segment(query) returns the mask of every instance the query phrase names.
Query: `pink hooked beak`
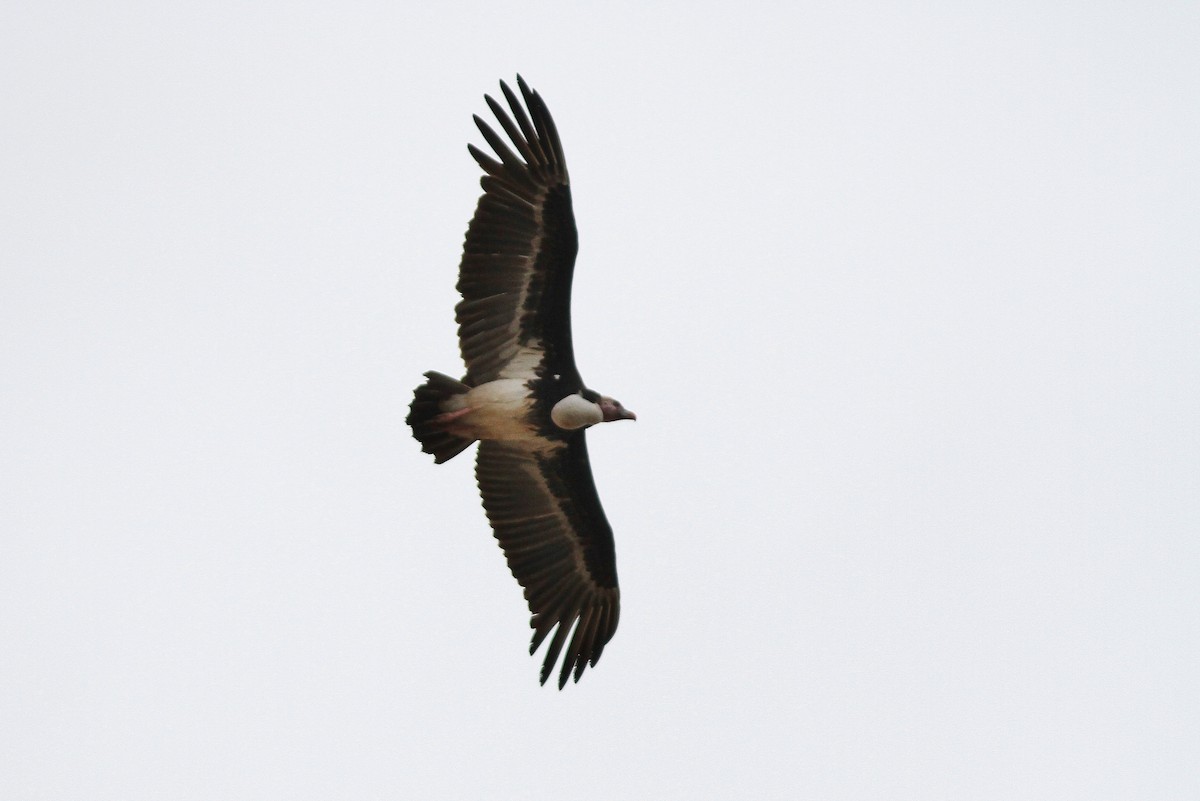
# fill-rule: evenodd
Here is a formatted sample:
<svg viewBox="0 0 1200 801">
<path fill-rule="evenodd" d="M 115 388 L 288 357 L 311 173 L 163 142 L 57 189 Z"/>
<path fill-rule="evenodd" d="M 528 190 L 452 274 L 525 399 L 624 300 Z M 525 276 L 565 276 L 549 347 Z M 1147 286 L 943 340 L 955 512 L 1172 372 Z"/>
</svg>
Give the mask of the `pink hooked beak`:
<svg viewBox="0 0 1200 801">
<path fill-rule="evenodd" d="M 620 405 L 620 403 L 608 397 L 602 397 L 599 403 L 603 417 L 603 421 L 608 422 L 620 420 L 636 420 L 636 414 Z"/>
</svg>

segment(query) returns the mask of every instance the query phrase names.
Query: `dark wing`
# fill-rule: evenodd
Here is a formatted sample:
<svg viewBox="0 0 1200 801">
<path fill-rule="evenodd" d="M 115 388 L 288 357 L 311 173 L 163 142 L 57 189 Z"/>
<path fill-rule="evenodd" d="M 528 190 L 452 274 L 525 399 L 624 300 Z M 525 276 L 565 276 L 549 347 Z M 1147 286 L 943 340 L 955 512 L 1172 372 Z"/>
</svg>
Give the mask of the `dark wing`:
<svg viewBox="0 0 1200 801">
<path fill-rule="evenodd" d="M 456 307 L 461 354 L 467 367 L 465 382 L 473 386 L 500 378 L 531 379 L 539 372 L 562 375 L 568 393 L 582 387 L 574 362 L 570 320 L 570 290 L 577 248 L 577 238 L 566 166 L 556 128 L 542 99 L 518 75 L 517 82 L 529 114 L 507 84 L 500 83 L 512 115 L 488 95 L 486 100 L 516 152 L 478 115 L 474 120 L 499 161 L 471 145 L 468 149 L 486 173 L 480 181 L 484 191 L 467 232 L 457 288 L 463 297 Z"/>
<path fill-rule="evenodd" d="M 558 684 L 561 690 L 572 673 L 577 682 L 588 664 L 595 666 L 618 624 L 619 599 L 612 532 L 599 501 L 591 473 L 583 429 L 546 450 L 516 442 L 482 441 L 479 446 L 476 473 L 486 512 L 512 572 L 523 588 L 532 616 L 533 636 L 529 653 L 534 653 L 551 631 L 557 627 L 544 659 L 540 679 L 544 685 L 562 652 L 563 658 Z"/>
</svg>

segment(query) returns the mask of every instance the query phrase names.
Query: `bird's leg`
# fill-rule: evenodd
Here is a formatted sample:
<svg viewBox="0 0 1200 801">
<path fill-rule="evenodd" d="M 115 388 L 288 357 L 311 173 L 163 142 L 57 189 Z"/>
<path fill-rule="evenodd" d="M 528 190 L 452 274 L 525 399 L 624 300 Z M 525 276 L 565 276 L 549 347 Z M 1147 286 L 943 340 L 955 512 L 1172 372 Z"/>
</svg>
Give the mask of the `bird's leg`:
<svg viewBox="0 0 1200 801">
<path fill-rule="evenodd" d="M 435 417 L 430 421 L 433 426 L 443 429 L 447 429 L 452 423 L 460 419 L 473 411 L 473 407 L 466 407 L 457 410 L 440 414 Z"/>
</svg>

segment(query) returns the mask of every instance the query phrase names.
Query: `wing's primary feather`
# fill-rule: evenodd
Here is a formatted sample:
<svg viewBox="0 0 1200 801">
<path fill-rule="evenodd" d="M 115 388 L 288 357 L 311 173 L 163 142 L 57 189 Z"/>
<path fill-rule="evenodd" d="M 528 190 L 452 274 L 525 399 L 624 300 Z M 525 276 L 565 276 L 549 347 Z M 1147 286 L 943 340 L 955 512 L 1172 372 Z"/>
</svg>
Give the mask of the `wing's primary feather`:
<svg viewBox="0 0 1200 801">
<path fill-rule="evenodd" d="M 619 598 L 612 531 L 601 506 L 591 474 L 584 433 L 581 429 L 545 451 L 526 443 L 491 441 L 480 442 L 476 474 L 487 515 L 513 574 L 524 589 L 534 631 L 529 652 L 534 653 L 553 630 L 554 635 L 547 650 L 540 677 L 544 684 L 562 655 L 558 684 L 561 689 L 572 675 L 577 682 L 587 665 L 595 666 L 616 629 L 619 617 Z"/>
<path fill-rule="evenodd" d="M 577 238 L 568 175 L 557 131 L 543 100 L 518 77 L 521 100 L 504 82 L 500 84 L 511 115 L 492 97 L 485 98 L 510 144 L 478 116 L 474 120 L 496 157 L 470 145 L 469 150 L 486 174 L 480 180 L 483 191 L 466 235 L 458 285 L 462 299 L 456 307 L 461 353 L 467 366 L 466 384 L 474 386 L 499 378 L 531 379 L 546 372 L 559 375 L 568 392 L 583 388 L 574 361 L 570 323 L 570 290 L 577 248 Z"/>
</svg>

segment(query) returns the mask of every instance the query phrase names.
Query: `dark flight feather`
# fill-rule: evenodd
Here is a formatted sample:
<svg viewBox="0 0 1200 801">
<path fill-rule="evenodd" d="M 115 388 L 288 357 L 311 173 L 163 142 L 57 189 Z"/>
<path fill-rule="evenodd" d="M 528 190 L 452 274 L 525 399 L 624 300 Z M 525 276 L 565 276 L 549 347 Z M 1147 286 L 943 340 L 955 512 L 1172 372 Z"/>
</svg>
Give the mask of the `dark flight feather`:
<svg viewBox="0 0 1200 801">
<path fill-rule="evenodd" d="M 467 367 L 466 383 L 473 386 L 503 377 L 525 377 L 528 370 L 545 375 L 558 375 L 567 393 L 583 388 L 574 359 L 570 328 L 570 291 L 578 245 L 568 175 L 556 129 L 541 97 L 518 78 L 518 84 L 528 115 L 513 90 L 501 83 L 512 116 L 492 97 L 486 99 L 512 147 L 480 117 L 474 119 L 496 157 L 470 145 L 468 150 L 486 174 L 480 181 L 484 191 L 466 235 L 458 285 L 462 298 L 456 309 L 462 355 Z M 480 336 L 483 321 L 507 320 L 509 324 L 489 327 L 490 335 Z M 519 365 L 512 362 L 522 352 L 526 357 Z"/>
<path fill-rule="evenodd" d="M 476 474 L 486 512 L 515 579 L 521 584 L 532 615 L 531 625 L 535 630 L 530 650 L 533 654 L 552 630 L 557 629 L 544 657 L 541 679 L 544 684 L 562 654 L 559 688 L 573 675 L 576 681 L 588 664 L 594 666 L 616 629 L 619 615 L 619 591 L 616 578 L 613 536 L 592 482 L 584 432 L 580 430 L 545 454 L 523 443 L 488 441 L 479 443 Z"/>
</svg>

